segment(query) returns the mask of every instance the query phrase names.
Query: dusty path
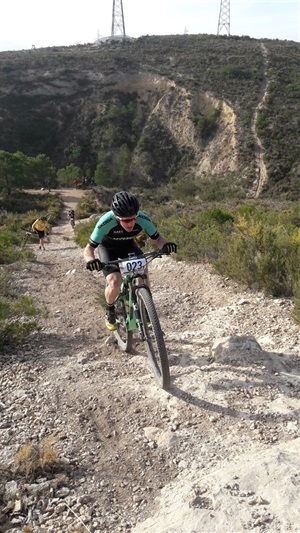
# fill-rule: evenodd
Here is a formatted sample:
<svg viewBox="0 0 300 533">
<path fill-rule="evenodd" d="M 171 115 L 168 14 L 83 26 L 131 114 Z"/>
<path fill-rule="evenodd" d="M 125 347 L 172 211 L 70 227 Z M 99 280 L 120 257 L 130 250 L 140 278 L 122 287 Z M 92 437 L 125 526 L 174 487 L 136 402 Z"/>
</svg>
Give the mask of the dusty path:
<svg viewBox="0 0 300 533">
<path fill-rule="evenodd" d="M 59 193 L 64 203 L 66 212 L 68 208 L 76 209 L 75 208 L 79 199 L 83 197 L 86 192 L 86 190 L 78 189 L 60 189 Z"/>
<path fill-rule="evenodd" d="M 257 133 L 257 120 L 259 111 L 262 109 L 268 96 L 268 92 L 269 80 L 267 75 L 268 61 L 268 51 L 264 43 L 261 43 L 261 48 L 264 66 L 264 80 L 261 89 L 261 93 L 258 104 L 257 104 L 251 125 L 251 129 L 255 143 L 255 153 L 257 168 L 257 177 L 253 185 L 253 190 L 255 197 L 259 197 L 268 178 L 266 166 L 264 160 L 264 150 L 262 142 Z"/>
<path fill-rule="evenodd" d="M 103 322 L 104 312 L 98 300 L 104 286 L 102 275 L 85 271 L 81 250 L 74 244 L 72 229 L 64 215 L 61 224 L 54 229 L 45 253 L 37 251 L 37 260 L 16 273 L 21 290 L 31 294 L 39 305 L 48 307 L 48 316 L 40 316 L 41 329 L 16 354 L 8 354 L 1 359 L 1 389 L 0 462 L 11 465 L 19 446 L 29 440 L 34 442 L 48 435 L 56 435 L 56 447 L 65 462 L 59 477 L 53 472 L 35 479 L 35 485 L 26 486 L 11 472 L 4 499 L 12 501 L 6 516 L 15 520 L 13 532 L 21 532 L 26 521 L 33 526 L 33 533 L 116 532 L 149 533 L 238 533 L 250 530 L 262 532 L 298 533 L 300 529 L 299 492 L 300 445 L 299 410 L 300 377 L 299 346 L 299 330 L 290 320 L 290 301 L 269 299 L 260 294 L 248 292 L 212 273 L 206 265 L 186 265 L 165 257 L 152 265 L 151 274 L 154 298 L 160 315 L 170 359 L 172 382 L 171 390 L 167 393 L 156 387 L 142 345 L 136 342 L 134 355 L 121 353 L 105 330 Z M 78 191 L 63 191 L 63 197 L 67 207 L 74 207 Z M 13 512 L 19 500 L 22 510 Z"/>
</svg>

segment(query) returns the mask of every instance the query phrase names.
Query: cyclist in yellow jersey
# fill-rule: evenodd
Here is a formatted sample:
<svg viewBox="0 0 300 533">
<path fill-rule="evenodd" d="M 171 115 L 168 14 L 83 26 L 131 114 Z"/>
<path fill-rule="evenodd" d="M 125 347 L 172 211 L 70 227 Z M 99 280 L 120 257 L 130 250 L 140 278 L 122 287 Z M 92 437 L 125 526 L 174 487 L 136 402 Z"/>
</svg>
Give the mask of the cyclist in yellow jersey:
<svg viewBox="0 0 300 533">
<path fill-rule="evenodd" d="M 45 250 L 44 241 L 45 235 L 45 231 L 48 235 L 47 231 L 50 227 L 46 216 L 41 216 L 40 218 L 36 219 L 36 220 L 32 225 L 32 231 L 37 233 L 39 237 L 39 249 L 41 250 Z"/>
</svg>

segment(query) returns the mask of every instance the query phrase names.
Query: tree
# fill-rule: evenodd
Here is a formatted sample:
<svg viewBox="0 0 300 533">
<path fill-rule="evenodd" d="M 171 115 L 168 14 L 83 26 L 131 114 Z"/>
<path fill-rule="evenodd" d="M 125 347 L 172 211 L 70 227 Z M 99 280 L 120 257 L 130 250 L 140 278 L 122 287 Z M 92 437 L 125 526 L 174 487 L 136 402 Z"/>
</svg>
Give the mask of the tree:
<svg viewBox="0 0 300 533">
<path fill-rule="evenodd" d="M 24 186 L 24 178 L 26 174 L 28 159 L 22 152 L 11 153 L 0 150 L 0 188 L 5 189 L 8 195 L 11 195 L 12 189 L 16 187 Z"/>
<path fill-rule="evenodd" d="M 127 183 L 131 161 L 131 154 L 129 149 L 127 145 L 123 144 L 120 148 L 115 160 L 116 164 L 116 172 L 119 179 L 121 185 L 125 185 Z"/>
<path fill-rule="evenodd" d="M 112 178 L 110 169 L 108 168 L 104 162 L 102 162 L 97 164 L 96 169 L 94 175 L 95 182 L 100 185 L 107 187 L 111 187 L 112 185 Z"/>
<path fill-rule="evenodd" d="M 112 186 L 112 175 L 111 170 L 108 165 L 107 162 L 107 156 L 105 152 L 104 151 L 100 151 L 97 155 L 97 161 L 98 161 L 94 175 L 95 182 L 100 185 L 108 187 Z"/>
<path fill-rule="evenodd" d="M 59 182 L 60 185 L 66 187 L 72 187 L 74 179 L 80 180 L 81 176 L 81 172 L 80 168 L 76 166 L 72 163 L 65 168 L 59 169 L 57 172 L 57 178 Z"/>
<path fill-rule="evenodd" d="M 76 164 L 80 164 L 81 160 L 82 150 L 81 146 L 80 146 L 73 143 L 69 145 L 69 147 L 64 150 L 64 154 L 67 158 L 70 163 Z"/>
<path fill-rule="evenodd" d="M 29 173 L 32 179 L 35 186 L 50 187 L 51 181 L 52 175 L 53 177 L 55 171 L 52 165 L 51 159 L 44 154 L 40 154 L 34 158 L 28 158 L 29 160 L 28 165 L 29 169 Z"/>
</svg>

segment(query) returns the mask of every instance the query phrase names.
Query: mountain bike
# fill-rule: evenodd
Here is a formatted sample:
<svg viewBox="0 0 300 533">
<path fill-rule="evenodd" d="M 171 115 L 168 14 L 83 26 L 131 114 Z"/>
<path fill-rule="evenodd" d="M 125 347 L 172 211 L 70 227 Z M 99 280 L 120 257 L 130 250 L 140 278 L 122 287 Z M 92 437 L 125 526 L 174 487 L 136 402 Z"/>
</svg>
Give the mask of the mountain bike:
<svg viewBox="0 0 300 533">
<path fill-rule="evenodd" d="M 36 234 L 29 230 L 25 230 L 25 232 L 21 245 L 22 250 L 26 245 L 28 242 L 32 241 L 32 238 L 34 235 L 35 239 L 33 240 L 36 240 L 37 234 Z"/>
<path fill-rule="evenodd" d="M 31 243 L 36 243 L 38 240 L 38 236 L 37 232 L 34 232 L 28 229 L 29 230 L 25 230 L 25 232 L 21 245 L 22 250 L 26 245 L 28 243 L 33 244 Z M 50 244 L 49 229 L 46 234 L 45 232 L 45 241 Z"/>
<path fill-rule="evenodd" d="M 70 219 L 70 224 L 73 230 L 75 227 L 75 214 L 71 215 L 73 214 L 68 213 L 68 216 L 67 214 L 69 221 Z"/>
<path fill-rule="evenodd" d="M 134 332 L 138 332 L 140 339 L 144 342 L 148 358 L 156 381 L 161 388 L 168 390 L 170 386 L 170 373 L 168 357 L 163 334 L 157 312 L 152 297 L 151 291 L 146 282 L 147 277 L 145 271 L 148 264 L 154 259 L 163 256 L 162 251 L 146 252 L 141 256 L 136 256 L 130 253 L 128 258 L 108 262 L 106 266 L 119 264 L 122 277 L 120 292 L 114 303 L 115 305 L 116 324 L 117 328 L 114 332 L 115 338 L 120 349 L 127 352 L 131 352 L 133 344 L 133 336 Z"/>
<path fill-rule="evenodd" d="M 75 221 L 74 217 L 68 217 L 70 218 L 70 223 L 73 230 L 75 227 Z"/>
</svg>

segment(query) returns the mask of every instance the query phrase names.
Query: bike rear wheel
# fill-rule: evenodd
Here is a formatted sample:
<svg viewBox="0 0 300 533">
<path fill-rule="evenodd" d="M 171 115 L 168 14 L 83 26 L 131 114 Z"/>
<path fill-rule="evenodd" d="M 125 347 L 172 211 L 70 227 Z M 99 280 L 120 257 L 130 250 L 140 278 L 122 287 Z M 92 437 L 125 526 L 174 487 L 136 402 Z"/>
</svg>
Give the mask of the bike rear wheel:
<svg viewBox="0 0 300 533">
<path fill-rule="evenodd" d="M 114 332 L 114 335 L 120 349 L 126 352 L 131 352 L 133 343 L 133 331 L 128 331 L 126 323 L 126 315 L 124 299 L 120 297 L 115 304 L 115 310 L 116 324 L 117 328 Z"/>
<path fill-rule="evenodd" d="M 138 291 L 138 295 L 141 315 L 145 337 L 145 344 L 148 358 L 156 380 L 160 387 L 167 391 L 170 386 L 170 373 L 168 357 L 163 335 L 161 328 L 160 323 L 152 297 L 148 289 L 141 287 Z"/>
</svg>

